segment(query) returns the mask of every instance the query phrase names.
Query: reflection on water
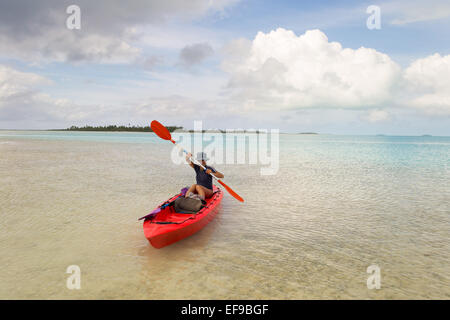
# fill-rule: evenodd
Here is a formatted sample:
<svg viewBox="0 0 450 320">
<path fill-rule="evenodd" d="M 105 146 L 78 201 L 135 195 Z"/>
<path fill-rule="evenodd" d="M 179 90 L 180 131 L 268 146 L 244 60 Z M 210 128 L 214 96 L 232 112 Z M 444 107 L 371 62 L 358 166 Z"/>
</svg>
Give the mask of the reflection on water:
<svg viewBox="0 0 450 320">
<path fill-rule="evenodd" d="M 137 219 L 150 211 L 159 203 L 194 181 L 194 171 L 187 166 L 175 166 L 170 160 L 171 146 L 143 135 L 111 134 L 78 136 L 72 133 L 40 133 L 0 132 L 0 266 L 0 298 L 47 299 L 97 298 L 152 299 L 221 299 L 234 298 L 277 299 L 328 298 L 353 299 L 450 298 L 449 233 L 450 192 L 449 181 L 450 138 L 428 137 L 353 137 L 280 135 L 280 169 L 277 176 L 259 176 L 259 166 L 231 165 L 216 165 L 226 176 L 225 181 L 247 200 L 243 205 L 225 194 L 220 213 L 205 229 L 191 237 L 160 250 L 152 248 L 143 236 L 142 225 Z M 79 265 L 82 273 L 81 290 L 67 290 L 65 269 L 72 264 Z M 381 290 L 368 290 L 366 268 L 373 264 L 381 266 Z"/>
</svg>

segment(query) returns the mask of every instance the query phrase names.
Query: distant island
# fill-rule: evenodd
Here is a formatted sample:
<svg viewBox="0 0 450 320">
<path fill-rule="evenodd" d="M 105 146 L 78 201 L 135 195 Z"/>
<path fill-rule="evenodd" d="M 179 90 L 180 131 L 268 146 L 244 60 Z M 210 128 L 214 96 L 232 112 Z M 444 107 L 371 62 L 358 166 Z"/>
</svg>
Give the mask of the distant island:
<svg viewBox="0 0 450 320">
<path fill-rule="evenodd" d="M 74 126 L 64 129 L 50 129 L 50 131 L 88 131 L 111 132 L 153 132 L 150 126 L 113 125 L 101 126 L 94 126 L 86 125 L 82 127 Z M 185 129 L 181 126 L 166 126 L 169 132 L 188 133 L 219 133 L 226 134 L 227 132 L 235 134 L 245 134 L 254 133 L 259 134 L 265 133 L 265 130 L 243 129 L 223 130 L 225 129 L 213 129 L 199 130 Z M 296 134 L 309 135 L 316 135 L 319 133 L 311 132 L 301 132 Z"/>
<path fill-rule="evenodd" d="M 72 126 L 66 129 L 53 129 L 50 131 L 108 131 L 131 132 L 153 132 L 150 126 L 143 126 L 145 127 L 131 125 L 125 126 L 123 125 L 119 126 L 115 125 L 101 126 L 87 126 L 82 127 Z M 180 126 L 165 126 L 170 132 L 189 133 L 224 133 L 224 134 L 228 131 L 221 129 L 211 129 L 198 131 L 190 129 L 190 130 L 184 128 Z M 232 130 L 233 133 L 259 133 L 259 130 Z"/>
<path fill-rule="evenodd" d="M 83 127 L 71 126 L 70 128 L 64 129 L 56 129 L 51 131 L 108 131 L 131 132 L 153 132 L 150 126 L 143 126 L 145 127 L 137 126 L 125 126 L 123 125 L 119 126 L 115 125 L 101 126 L 87 126 L 87 125 Z M 175 126 L 166 126 L 167 129 L 171 132 L 172 132 L 176 130 L 183 129 L 183 127 Z"/>
<path fill-rule="evenodd" d="M 183 133 L 220 133 L 224 134 L 229 133 L 235 134 L 236 133 L 242 134 L 240 133 L 257 133 L 255 134 L 264 133 L 259 131 L 261 130 L 256 130 L 236 129 L 230 129 L 226 130 L 222 129 L 214 129 L 198 130 L 188 129 L 190 130 L 182 129 L 181 130 L 177 130 L 176 132 Z"/>
</svg>

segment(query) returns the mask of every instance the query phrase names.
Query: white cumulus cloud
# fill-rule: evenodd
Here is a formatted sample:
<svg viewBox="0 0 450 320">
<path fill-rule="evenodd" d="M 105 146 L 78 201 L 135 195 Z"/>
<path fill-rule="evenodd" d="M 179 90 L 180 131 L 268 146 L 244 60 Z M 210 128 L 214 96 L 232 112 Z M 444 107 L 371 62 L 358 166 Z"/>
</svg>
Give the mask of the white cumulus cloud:
<svg viewBox="0 0 450 320">
<path fill-rule="evenodd" d="M 2 104 L 11 99 L 18 96 L 22 95 L 27 92 L 31 92 L 32 88 L 39 85 L 48 84 L 50 81 L 41 76 L 37 75 L 37 74 L 18 71 L 8 66 L 0 65 L 0 109 Z"/>
<path fill-rule="evenodd" d="M 92 106 L 80 106 L 67 99 L 61 99 L 55 98 L 42 91 L 41 86 L 53 84 L 50 80 L 35 73 L 25 72 L 19 71 L 4 65 L 0 65 L 0 126 L 10 127 L 10 124 L 17 124 L 29 128 L 34 128 L 39 127 L 39 123 L 57 122 L 62 120 L 69 121 L 77 120 L 93 114 L 92 110 Z"/>
<path fill-rule="evenodd" d="M 444 56 L 437 54 L 413 61 L 408 67 L 403 69 L 387 55 L 370 48 L 361 47 L 357 49 L 343 48 L 339 42 L 330 42 L 325 34 L 319 30 L 310 30 L 299 36 L 288 30 L 280 28 L 268 33 L 259 32 L 253 40 L 239 39 L 231 42 L 224 50 L 226 57 L 222 64 L 222 68 L 229 73 L 230 78 L 227 88 L 233 100 L 243 106 L 242 110 L 247 111 L 275 109 L 290 109 L 313 108 L 321 109 L 340 108 L 372 109 L 364 119 L 371 122 L 383 121 L 390 118 L 389 108 L 402 108 L 421 111 L 429 115 L 450 115 L 450 55 Z"/>
<path fill-rule="evenodd" d="M 405 98 L 409 106 L 418 108 L 429 114 L 450 114 L 450 55 L 442 56 L 438 54 L 434 54 L 425 58 L 414 61 L 404 72 L 404 78 L 407 88 L 407 98 Z"/>
<path fill-rule="evenodd" d="M 229 87 L 246 106 L 264 107 L 291 108 L 314 107 L 339 107 L 344 108 L 377 106 L 384 103 L 390 99 L 392 89 L 401 77 L 401 68 L 386 55 L 373 49 L 362 47 L 358 49 L 343 48 L 339 42 L 329 42 L 327 36 L 319 30 L 309 30 L 302 35 L 298 36 L 291 31 L 281 28 L 267 33 L 259 32 L 251 43 L 247 44 L 241 40 L 229 46 L 237 48 L 240 56 L 234 55 L 230 58 L 233 62 L 225 61 L 222 67 L 231 75 Z"/>
</svg>

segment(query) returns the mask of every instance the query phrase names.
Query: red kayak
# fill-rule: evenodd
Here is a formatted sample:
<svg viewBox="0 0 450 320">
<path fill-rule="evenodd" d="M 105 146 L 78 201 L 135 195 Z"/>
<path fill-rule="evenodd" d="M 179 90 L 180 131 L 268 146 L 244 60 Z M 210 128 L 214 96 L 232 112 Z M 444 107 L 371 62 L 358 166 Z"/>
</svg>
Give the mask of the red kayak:
<svg viewBox="0 0 450 320">
<path fill-rule="evenodd" d="M 195 233 L 203 228 L 215 217 L 219 210 L 220 204 L 223 197 L 223 192 L 215 186 L 213 186 L 214 195 L 206 200 L 206 204 L 201 210 L 194 214 L 176 213 L 173 206 L 168 206 L 164 207 L 164 205 L 173 201 L 181 195 L 181 193 L 174 196 L 159 206 L 156 211 L 161 208 L 163 209 L 150 218 L 144 221 L 143 226 L 145 236 L 154 248 L 161 248 L 183 239 Z"/>
</svg>

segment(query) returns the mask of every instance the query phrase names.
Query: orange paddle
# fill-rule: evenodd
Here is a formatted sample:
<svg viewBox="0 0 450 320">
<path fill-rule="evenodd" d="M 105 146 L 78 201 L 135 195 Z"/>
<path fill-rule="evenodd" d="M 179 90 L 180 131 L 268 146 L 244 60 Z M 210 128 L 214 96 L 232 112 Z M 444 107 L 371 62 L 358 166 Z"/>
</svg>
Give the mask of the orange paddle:
<svg viewBox="0 0 450 320">
<path fill-rule="evenodd" d="M 186 150 L 181 147 L 172 139 L 171 134 L 167 128 L 162 125 L 162 124 L 155 120 L 154 119 L 151 123 L 151 128 L 156 135 L 165 140 L 169 140 L 170 141 L 184 152 L 184 153 L 189 154 Z M 245 200 L 241 197 L 222 181 L 210 173 L 210 175 L 220 183 L 233 197 L 242 202 Z M 201 164 L 196 161 L 191 157 L 191 161 L 192 161 L 206 170 L 206 168 Z"/>
</svg>

